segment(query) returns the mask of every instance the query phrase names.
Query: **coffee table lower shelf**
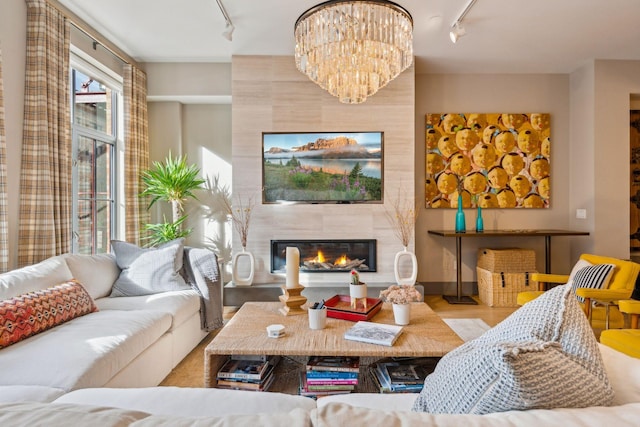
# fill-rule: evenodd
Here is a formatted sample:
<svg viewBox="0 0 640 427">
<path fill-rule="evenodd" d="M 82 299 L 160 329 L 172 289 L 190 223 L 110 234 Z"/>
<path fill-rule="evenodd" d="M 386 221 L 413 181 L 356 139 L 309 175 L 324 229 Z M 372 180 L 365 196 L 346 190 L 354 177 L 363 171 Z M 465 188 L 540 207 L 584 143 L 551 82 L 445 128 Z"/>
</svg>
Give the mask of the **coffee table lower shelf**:
<svg viewBox="0 0 640 427">
<path fill-rule="evenodd" d="M 270 392 L 277 392 L 296 395 L 299 391 L 299 384 L 300 372 L 304 371 L 308 356 L 283 356 L 274 371 L 275 378 L 268 390 Z M 360 370 L 358 378 L 358 384 L 353 392 L 360 393 L 380 393 L 379 388 L 372 376 L 371 367 L 377 362 L 381 360 L 388 360 L 388 358 L 370 357 L 362 357 L 360 360 Z M 215 387 L 214 383 L 207 387 Z"/>
</svg>

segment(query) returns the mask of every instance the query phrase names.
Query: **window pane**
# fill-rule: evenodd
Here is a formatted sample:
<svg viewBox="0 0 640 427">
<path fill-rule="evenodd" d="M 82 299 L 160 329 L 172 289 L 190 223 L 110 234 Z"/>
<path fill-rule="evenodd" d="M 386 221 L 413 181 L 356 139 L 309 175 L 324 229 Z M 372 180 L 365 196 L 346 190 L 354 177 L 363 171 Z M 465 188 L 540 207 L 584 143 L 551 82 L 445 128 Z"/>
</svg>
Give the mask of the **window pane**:
<svg viewBox="0 0 640 427">
<path fill-rule="evenodd" d="M 78 253 L 83 254 L 92 254 L 93 236 L 93 222 L 92 201 L 78 201 L 78 229 L 77 233 L 78 245 Z"/>
<path fill-rule="evenodd" d="M 110 231 L 111 213 L 111 202 L 107 201 L 99 201 L 95 203 L 97 216 L 96 223 L 95 250 L 95 253 L 104 253 L 108 252 L 108 246 L 111 239 Z"/>
<path fill-rule="evenodd" d="M 112 102 L 112 91 L 99 81 L 76 70 L 74 83 L 75 99 L 74 122 L 79 125 L 91 129 L 103 132 L 109 135 L 113 134 L 112 129 L 111 112 L 113 107 Z"/>
<path fill-rule="evenodd" d="M 109 199 L 111 190 L 110 186 L 111 178 L 111 145 L 100 141 L 96 141 L 95 159 L 96 158 L 95 164 L 96 172 L 95 180 L 96 178 L 96 199 Z"/>
<path fill-rule="evenodd" d="M 89 199 L 93 197 L 94 169 L 94 140 L 86 137 L 78 137 L 78 153 L 77 157 L 78 179 L 78 195 L 80 199 Z"/>
</svg>

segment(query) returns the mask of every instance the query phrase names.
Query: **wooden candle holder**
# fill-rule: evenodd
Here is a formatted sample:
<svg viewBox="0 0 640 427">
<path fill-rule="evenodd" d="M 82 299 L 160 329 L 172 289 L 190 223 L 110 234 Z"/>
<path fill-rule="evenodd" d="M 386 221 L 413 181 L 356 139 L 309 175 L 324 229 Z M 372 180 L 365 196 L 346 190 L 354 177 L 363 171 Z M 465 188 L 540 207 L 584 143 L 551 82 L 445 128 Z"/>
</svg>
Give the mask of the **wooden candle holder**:
<svg viewBox="0 0 640 427">
<path fill-rule="evenodd" d="M 289 288 L 282 286 L 283 291 L 283 295 L 279 296 L 279 300 L 285 305 L 279 310 L 285 316 L 304 314 L 307 312 L 300 307 L 307 302 L 307 298 L 300 295 L 305 288 L 299 284 L 297 287 Z"/>
</svg>

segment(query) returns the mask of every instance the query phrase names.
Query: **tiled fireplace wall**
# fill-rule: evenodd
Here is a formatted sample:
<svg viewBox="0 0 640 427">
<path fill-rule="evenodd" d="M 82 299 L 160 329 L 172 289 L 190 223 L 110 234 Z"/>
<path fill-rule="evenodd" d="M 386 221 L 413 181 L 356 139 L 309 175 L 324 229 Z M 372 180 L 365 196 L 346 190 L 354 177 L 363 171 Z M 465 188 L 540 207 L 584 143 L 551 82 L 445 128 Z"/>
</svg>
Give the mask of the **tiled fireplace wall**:
<svg viewBox="0 0 640 427">
<path fill-rule="evenodd" d="M 364 103 L 359 105 L 344 105 L 311 82 L 296 69 L 293 57 L 245 56 L 234 56 L 232 62 L 232 145 L 233 195 L 246 197 L 253 196 L 256 200 L 248 237 L 247 249 L 253 253 L 256 259 L 255 283 L 284 283 L 284 274 L 270 274 L 270 240 L 282 239 L 377 239 L 377 272 L 361 274 L 362 280 L 369 283 L 394 281 L 393 264 L 395 253 L 402 250 L 401 242 L 396 238 L 385 214 L 385 206 L 390 209 L 389 198 L 397 196 L 400 189 L 412 205 L 414 200 L 415 154 L 415 79 L 413 66 Z M 384 131 L 384 178 L 385 204 L 261 204 L 262 167 L 262 132 L 343 132 Z M 348 272 L 343 278 L 337 273 L 321 273 L 307 274 L 300 272 L 301 284 L 333 284 L 348 281 Z M 234 232 L 233 245 L 234 251 L 240 249 L 239 237 Z"/>
</svg>

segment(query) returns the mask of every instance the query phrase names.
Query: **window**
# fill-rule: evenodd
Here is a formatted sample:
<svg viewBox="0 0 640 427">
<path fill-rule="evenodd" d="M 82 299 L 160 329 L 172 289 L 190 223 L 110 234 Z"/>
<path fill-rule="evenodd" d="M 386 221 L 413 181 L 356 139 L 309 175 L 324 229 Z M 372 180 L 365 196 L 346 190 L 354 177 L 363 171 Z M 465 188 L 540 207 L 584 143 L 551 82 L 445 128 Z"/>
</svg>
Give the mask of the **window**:
<svg viewBox="0 0 640 427">
<path fill-rule="evenodd" d="M 109 242 L 114 237 L 117 224 L 116 206 L 117 182 L 116 153 L 119 129 L 122 88 L 121 83 L 110 77 L 98 67 L 85 61 L 74 55 L 72 61 L 71 79 L 73 172 L 73 205 L 72 210 L 73 224 L 72 253 L 92 254 L 109 252 Z"/>
</svg>

